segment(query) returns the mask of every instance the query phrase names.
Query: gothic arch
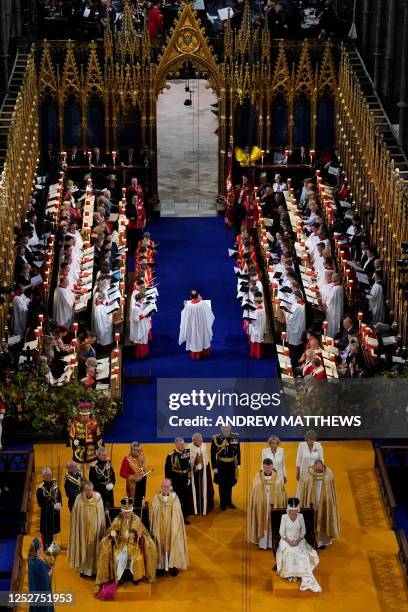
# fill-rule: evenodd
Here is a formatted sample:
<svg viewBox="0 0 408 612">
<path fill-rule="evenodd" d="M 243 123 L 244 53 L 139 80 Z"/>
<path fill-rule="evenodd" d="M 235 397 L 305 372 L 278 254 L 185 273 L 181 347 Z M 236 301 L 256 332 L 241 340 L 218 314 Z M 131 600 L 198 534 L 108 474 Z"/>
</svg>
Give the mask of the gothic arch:
<svg viewBox="0 0 408 612">
<path fill-rule="evenodd" d="M 176 73 L 184 62 L 188 61 L 208 78 L 209 84 L 219 98 L 222 86 L 221 72 L 197 15 L 190 3 L 186 3 L 182 8 L 178 18 L 170 33 L 167 43 L 155 69 L 154 82 L 154 94 L 156 98 L 165 87 L 168 76 Z"/>
</svg>

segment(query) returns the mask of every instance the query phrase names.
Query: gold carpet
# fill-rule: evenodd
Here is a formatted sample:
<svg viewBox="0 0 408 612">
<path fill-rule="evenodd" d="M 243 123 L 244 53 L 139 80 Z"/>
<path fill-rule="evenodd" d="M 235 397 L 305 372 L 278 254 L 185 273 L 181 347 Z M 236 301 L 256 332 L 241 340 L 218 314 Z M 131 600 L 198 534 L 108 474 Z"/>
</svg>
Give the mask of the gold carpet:
<svg viewBox="0 0 408 612">
<path fill-rule="evenodd" d="M 324 590 L 321 594 L 301 593 L 298 584 L 290 584 L 280 578 L 272 570 L 274 560 L 271 551 L 261 551 L 245 542 L 245 510 L 248 493 L 253 477 L 260 464 L 262 443 L 242 443 L 242 464 L 239 481 L 232 494 L 238 509 L 221 512 L 218 507 L 207 517 L 193 517 L 191 526 L 187 527 L 191 568 L 177 577 L 163 577 L 151 586 L 126 584 L 119 588 L 115 602 L 100 602 L 93 597 L 94 582 L 79 577 L 67 564 L 65 555 L 68 535 L 69 513 L 65 496 L 62 514 L 62 531 L 57 538 L 63 549 L 55 565 L 54 590 L 61 592 L 74 591 L 76 603 L 66 610 L 126 610 L 135 604 L 150 612 L 167 610 L 182 612 L 193 609 L 197 612 L 226 609 L 234 611 L 310 611 L 351 612 L 364 610 L 370 612 L 408 609 L 407 596 L 398 560 L 396 539 L 388 524 L 373 471 L 374 455 L 370 441 L 324 442 L 325 461 L 335 474 L 341 525 L 341 537 L 325 550 L 319 551 L 320 563 L 314 574 Z M 37 480 L 43 465 L 52 466 L 55 474 L 60 463 L 61 482 L 65 471 L 65 463 L 70 457 L 70 449 L 62 445 L 39 445 L 34 448 Z M 166 444 L 144 444 L 147 465 L 155 471 L 149 478 L 147 496 L 149 500 L 159 488 L 166 454 L 173 446 Z M 287 491 L 290 496 L 296 491 L 295 460 L 297 443 L 284 443 L 288 475 Z M 35 502 L 32 510 L 31 533 L 24 538 L 24 556 L 31 538 L 38 535 L 39 511 Z M 128 451 L 127 445 L 116 444 L 113 448 L 113 462 L 117 474 L 122 458 Z M 116 502 L 125 494 L 124 481 L 120 477 L 114 491 Z M 27 574 L 25 565 L 23 590 L 27 590 Z"/>
</svg>

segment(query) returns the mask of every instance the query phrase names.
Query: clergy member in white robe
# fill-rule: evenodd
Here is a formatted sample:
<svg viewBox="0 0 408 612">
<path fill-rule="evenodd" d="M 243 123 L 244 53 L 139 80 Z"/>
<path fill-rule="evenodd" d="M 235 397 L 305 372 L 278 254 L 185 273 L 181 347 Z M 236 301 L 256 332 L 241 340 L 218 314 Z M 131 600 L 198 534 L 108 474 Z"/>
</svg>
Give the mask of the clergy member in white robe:
<svg viewBox="0 0 408 612">
<path fill-rule="evenodd" d="M 341 284 L 339 275 L 336 273 L 332 275 L 332 284 L 331 291 L 326 294 L 327 295 L 325 303 L 326 307 L 326 319 L 328 323 L 328 327 L 327 332 L 328 336 L 333 338 L 340 330 L 341 322 L 343 317 L 344 305 L 344 292 L 342 284 Z"/>
<path fill-rule="evenodd" d="M 19 286 L 14 295 L 12 302 L 12 321 L 11 326 L 13 335 L 18 335 L 22 336 L 22 340 L 24 338 L 27 326 L 28 308 L 30 300 L 24 293 L 23 288 Z"/>
<path fill-rule="evenodd" d="M 72 323 L 75 300 L 75 294 L 69 287 L 69 279 L 65 277 L 60 280 L 59 287 L 56 288 L 54 296 L 53 318 L 57 325 L 63 326 L 70 329 Z"/>
<path fill-rule="evenodd" d="M 374 283 L 369 294 L 367 296 L 369 305 L 369 309 L 372 317 L 372 321 L 374 325 L 378 323 L 382 323 L 384 320 L 384 298 L 383 287 L 381 281 L 381 276 L 375 273 L 374 274 Z"/>
<path fill-rule="evenodd" d="M 207 446 L 203 441 L 201 433 L 195 433 L 192 437 L 192 442 L 187 446 L 190 451 L 191 480 L 194 514 L 204 516 L 214 507 L 214 492 L 211 473 L 210 463 Z"/>
<path fill-rule="evenodd" d="M 212 326 L 215 318 L 209 303 L 201 298 L 196 290 L 190 293 L 190 300 L 186 302 L 181 314 L 181 318 L 179 338 L 179 345 L 186 343 L 186 350 L 190 352 L 191 359 L 197 359 L 208 356 L 211 351 L 211 343 L 213 335 Z"/>
<path fill-rule="evenodd" d="M 285 312 L 287 339 L 287 343 L 294 346 L 298 346 L 303 342 L 303 338 L 306 328 L 306 311 L 304 302 L 300 292 L 295 292 L 296 303 L 291 304 L 290 308 L 291 312 Z"/>
<path fill-rule="evenodd" d="M 250 357 L 257 359 L 262 358 L 262 348 L 264 340 L 266 323 L 266 317 L 262 294 L 258 292 L 254 294 L 254 299 L 256 310 L 251 312 L 255 318 L 248 320 L 248 332 L 250 347 Z"/>
<path fill-rule="evenodd" d="M 101 292 L 97 294 L 95 306 L 93 327 L 96 335 L 98 344 L 102 346 L 107 346 L 113 343 L 113 321 L 112 312 L 108 313 L 107 310 L 108 303 L 105 299 L 105 295 Z"/>
<path fill-rule="evenodd" d="M 148 344 L 151 327 L 151 317 L 144 314 L 144 303 L 145 299 L 143 293 L 134 291 L 131 298 L 130 317 L 130 327 L 129 338 L 131 342 L 135 343 L 135 355 L 137 359 L 141 359 L 147 356 L 149 352 Z"/>
<path fill-rule="evenodd" d="M 287 512 L 282 516 L 279 533 L 280 539 L 276 555 L 276 562 L 278 575 L 283 578 L 287 579 L 291 582 L 296 582 L 299 577 L 301 581 L 300 586 L 300 591 L 310 590 L 314 592 L 321 592 L 321 588 L 313 574 L 313 570 L 319 564 L 319 559 L 317 553 L 305 540 L 306 530 L 304 518 L 300 511 L 299 502 L 299 498 L 288 498 Z"/>
</svg>

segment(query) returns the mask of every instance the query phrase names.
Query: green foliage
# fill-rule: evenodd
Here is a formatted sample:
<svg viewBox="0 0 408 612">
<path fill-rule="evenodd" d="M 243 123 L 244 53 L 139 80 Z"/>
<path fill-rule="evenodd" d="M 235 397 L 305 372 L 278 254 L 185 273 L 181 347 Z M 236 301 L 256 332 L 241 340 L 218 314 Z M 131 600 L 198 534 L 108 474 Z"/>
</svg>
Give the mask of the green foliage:
<svg viewBox="0 0 408 612">
<path fill-rule="evenodd" d="M 102 426 L 114 418 L 118 410 L 118 405 L 107 395 L 103 392 L 85 387 L 76 382 L 72 382 L 62 386 L 51 386 L 34 365 L 19 367 L 10 380 L 0 383 L 0 394 L 4 399 L 6 406 L 6 418 L 11 417 L 27 424 L 36 431 L 50 436 L 61 434 L 66 430 L 70 421 L 79 414 L 78 406 L 80 402 L 89 402 L 92 406 L 91 410 Z"/>
</svg>

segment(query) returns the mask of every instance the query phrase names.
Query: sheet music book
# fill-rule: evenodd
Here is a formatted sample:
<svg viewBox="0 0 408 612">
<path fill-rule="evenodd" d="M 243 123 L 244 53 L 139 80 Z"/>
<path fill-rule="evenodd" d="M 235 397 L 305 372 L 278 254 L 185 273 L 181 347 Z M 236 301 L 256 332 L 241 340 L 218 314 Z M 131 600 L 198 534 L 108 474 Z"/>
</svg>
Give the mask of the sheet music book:
<svg viewBox="0 0 408 612">
<path fill-rule="evenodd" d="M 98 390 L 109 390 L 110 388 L 110 387 L 109 383 L 105 383 L 97 382 L 96 385 L 95 389 Z"/>
<path fill-rule="evenodd" d="M 43 264 L 43 263 L 42 259 L 41 261 L 35 261 L 33 262 L 34 264 L 37 268 L 41 268 Z"/>
<path fill-rule="evenodd" d="M 255 312 L 254 312 L 249 309 L 247 309 L 243 311 L 242 318 L 245 319 L 250 320 L 254 320 L 257 318 Z"/>
<path fill-rule="evenodd" d="M 393 336 L 383 336 L 382 339 L 383 344 L 386 346 L 392 345 L 397 343 L 396 338 Z M 369 342 L 368 342 L 369 344 L 371 343 Z M 368 341 L 370 340 L 369 338 Z"/>
<path fill-rule="evenodd" d="M 238 252 L 236 250 L 232 249 L 229 248 L 228 251 L 228 255 L 229 257 L 233 257 L 238 255 Z"/>
<path fill-rule="evenodd" d="M 105 357 L 107 358 L 103 358 L 97 359 L 97 364 L 98 366 L 101 365 L 108 363 L 109 363 L 109 357 Z"/>
<path fill-rule="evenodd" d="M 352 204 L 346 201 L 340 201 L 340 204 L 341 208 L 348 209 L 350 209 L 352 205 L 350 205 Z"/>
<path fill-rule="evenodd" d="M 145 307 L 142 312 L 145 317 L 148 317 L 157 312 L 157 308 L 155 303 L 152 303 Z"/>
<path fill-rule="evenodd" d="M 97 369 L 96 375 L 96 379 L 97 381 L 109 378 L 109 368 L 99 371 Z"/>
<path fill-rule="evenodd" d="M 233 8 L 221 8 L 223 9 L 218 9 L 218 14 L 221 20 L 221 21 L 225 21 L 233 17 L 234 13 L 235 12 L 231 9 Z"/>
<path fill-rule="evenodd" d="M 357 280 L 361 283 L 368 285 L 370 284 L 370 282 L 367 275 L 358 271 L 356 271 Z"/>
<path fill-rule="evenodd" d="M 110 291 L 108 292 L 108 296 L 110 301 L 120 299 L 121 297 L 121 295 L 119 291 L 115 288 L 113 291 Z"/>
<path fill-rule="evenodd" d="M 106 314 L 110 314 L 111 313 L 119 308 L 119 305 L 117 301 L 116 300 L 113 304 L 107 305 L 105 306 L 105 310 Z"/>
<path fill-rule="evenodd" d="M 7 344 L 8 346 L 12 346 L 21 342 L 21 335 L 11 335 L 13 336 L 9 336 Z"/>
<path fill-rule="evenodd" d="M 43 283 L 43 280 L 41 275 L 39 274 L 31 278 L 31 287 L 34 287 Z"/>
<path fill-rule="evenodd" d="M 264 221 L 265 227 L 269 227 L 273 226 L 274 222 L 273 220 L 266 217 L 265 216 Z"/>
</svg>

